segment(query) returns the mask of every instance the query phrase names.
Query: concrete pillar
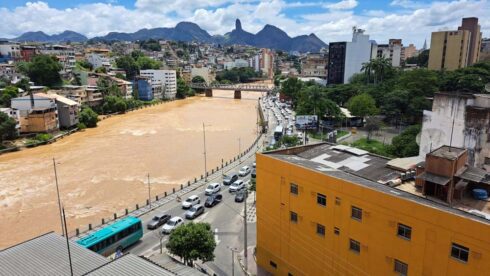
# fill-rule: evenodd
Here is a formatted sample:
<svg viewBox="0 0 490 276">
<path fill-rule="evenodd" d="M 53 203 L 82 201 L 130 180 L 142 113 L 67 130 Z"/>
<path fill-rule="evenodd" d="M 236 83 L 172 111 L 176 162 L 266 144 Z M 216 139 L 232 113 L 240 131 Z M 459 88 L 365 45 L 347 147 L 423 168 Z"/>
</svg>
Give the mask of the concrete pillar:
<svg viewBox="0 0 490 276">
<path fill-rule="evenodd" d="M 235 90 L 234 93 L 234 99 L 241 99 L 241 90 Z"/>
<path fill-rule="evenodd" d="M 205 92 L 206 97 L 213 97 L 213 94 L 212 89 L 206 89 Z"/>
</svg>

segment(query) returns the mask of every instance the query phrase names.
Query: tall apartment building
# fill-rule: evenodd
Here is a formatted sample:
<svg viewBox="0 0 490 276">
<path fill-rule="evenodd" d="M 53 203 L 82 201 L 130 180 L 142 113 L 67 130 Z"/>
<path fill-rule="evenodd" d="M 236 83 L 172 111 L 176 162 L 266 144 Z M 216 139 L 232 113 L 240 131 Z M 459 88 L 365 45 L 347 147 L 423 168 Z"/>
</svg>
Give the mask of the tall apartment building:
<svg viewBox="0 0 490 276">
<path fill-rule="evenodd" d="M 377 57 L 380 57 L 385 58 L 390 60 L 393 67 L 400 67 L 402 59 L 403 60 L 404 60 L 404 56 L 402 58 L 402 54 L 404 55 L 403 46 L 401 42 L 403 40 L 399 39 L 390 39 L 388 44 L 378 44 L 377 47 Z"/>
<path fill-rule="evenodd" d="M 481 37 L 480 28 L 477 18 L 463 18 L 461 27 L 458 27 L 458 30 L 433 32 L 431 36 L 431 44 L 428 64 L 428 68 L 432 70 L 454 70 L 468 66 L 478 61 L 481 43 Z"/>
<path fill-rule="evenodd" d="M 107 69 L 108 70 L 111 66 L 109 58 L 101 54 L 95 53 L 90 53 L 88 54 L 87 55 L 87 61 L 94 67 L 92 68 L 97 68 L 102 67 Z"/>
<path fill-rule="evenodd" d="M 150 78 L 152 87 L 156 87 L 159 86 L 163 87 L 162 94 L 154 93 L 154 98 L 165 99 L 175 99 L 176 94 L 177 90 L 177 79 L 175 70 L 140 70 L 140 74 L 141 76 Z"/>
<path fill-rule="evenodd" d="M 479 61 L 490 61 L 490 39 L 488 38 L 484 38 L 486 39 L 482 39 L 480 51 Z"/>
<path fill-rule="evenodd" d="M 12 42 L 6 41 L 0 41 L 0 63 L 6 63 L 4 62 L 19 60 L 21 57 L 21 49 L 19 43 Z"/>
<path fill-rule="evenodd" d="M 322 53 L 308 53 L 305 57 L 301 59 L 301 77 L 317 77 L 321 78 L 326 79 L 327 75 L 328 56 Z"/>
<path fill-rule="evenodd" d="M 416 55 L 417 51 L 417 50 L 414 44 L 409 44 L 409 46 L 403 47 L 404 54 L 403 61 L 404 61 L 408 58 L 410 58 Z"/>
<path fill-rule="evenodd" d="M 249 66 L 254 68 L 256 72 L 262 71 L 264 77 L 271 78 L 273 78 L 274 74 L 274 55 L 272 51 L 270 49 L 262 48 L 258 54 L 249 59 Z"/>
<path fill-rule="evenodd" d="M 413 167 L 407 170 L 390 160 L 350 147 L 323 143 L 257 154 L 257 200 L 256 204 L 257 224 L 257 237 L 256 256 L 258 265 L 273 275 L 480 275 L 490 270 L 490 220 L 463 210 L 473 208 L 484 209 L 485 217 L 489 214 L 486 203 L 465 196 L 467 206 L 457 206 L 458 200 L 453 201 L 453 207 L 439 202 L 439 194 L 433 194 L 435 184 L 440 192 L 451 183 L 463 190 L 478 186 L 489 191 L 490 182 L 481 177 L 485 175 L 473 168 L 460 168 L 461 174 L 454 175 L 454 169 L 450 177 L 428 174 L 421 174 L 415 179 L 423 181 L 424 190 L 417 189 L 414 180 L 415 173 Z M 444 160 L 452 163 L 454 154 L 447 154 L 448 146 L 432 152 L 433 158 L 427 158 L 426 171 L 431 173 L 445 171 Z M 459 156 L 462 149 L 453 149 Z M 479 177 L 472 176 L 474 169 Z"/>
<path fill-rule="evenodd" d="M 348 83 L 353 75 L 361 72 L 362 64 L 371 60 L 376 54 L 376 44 L 372 41 L 369 40 L 369 35 L 364 34 L 364 30 L 360 29 L 354 28 L 352 42 L 335 42 L 329 44 L 329 56 L 328 79 L 328 83 L 331 84 Z"/>
</svg>

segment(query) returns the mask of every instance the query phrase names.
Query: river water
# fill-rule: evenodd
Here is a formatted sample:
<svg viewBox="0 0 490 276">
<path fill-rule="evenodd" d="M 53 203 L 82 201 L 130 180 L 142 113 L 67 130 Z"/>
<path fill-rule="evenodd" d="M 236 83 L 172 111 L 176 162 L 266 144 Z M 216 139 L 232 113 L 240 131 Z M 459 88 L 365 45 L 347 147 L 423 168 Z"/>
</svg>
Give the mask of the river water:
<svg viewBox="0 0 490 276">
<path fill-rule="evenodd" d="M 69 232 L 78 227 L 86 228 L 87 223 L 100 224 L 100 218 L 110 218 L 115 211 L 121 215 L 125 208 L 133 209 L 136 203 L 143 204 L 148 197 L 147 173 L 150 177 L 152 198 L 204 173 L 203 138 L 203 121 L 206 126 L 206 142 L 208 171 L 221 164 L 221 159 L 229 160 L 238 154 L 240 145 L 242 150 L 251 145 L 256 137 L 256 106 L 260 93 L 242 93 L 243 100 L 233 100 L 233 91 L 215 91 L 213 98 L 196 97 L 175 101 L 109 118 L 100 122 L 97 128 L 85 130 L 64 138 L 52 144 L 0 156 L 0 249 L 52 230 L 60 232 L 60 222 L 57 201 L 52 158 L 56 158 L 61 199 L 66 211 Z"/>
</svg>

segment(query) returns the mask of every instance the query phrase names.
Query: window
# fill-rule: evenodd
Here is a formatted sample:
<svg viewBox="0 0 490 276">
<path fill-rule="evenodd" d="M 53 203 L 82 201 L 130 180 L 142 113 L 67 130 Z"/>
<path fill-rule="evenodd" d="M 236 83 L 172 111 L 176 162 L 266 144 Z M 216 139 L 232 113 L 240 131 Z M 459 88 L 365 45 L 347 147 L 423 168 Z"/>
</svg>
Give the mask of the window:
<svg viewBox="0 0 490 276">
<path fill-rule="evenodd" d="M 452 257 L 462 261 L 465 262 L 469 261 L 468 260 L 469 252 L 469 248 L 459 245 L 455 243 L 452 243 L 451 254 Z"/>
<path fill-rule="evenodd" d="M 270 264 L 273 268 L 277 268 L 277 264 L 275 262 L 271 261 L 270 260 Z"/>
<path fill-rule="evenodd" d="M 398 236 L 408 240 L 412 239 L 411 238 L 411 227 L 403 224 L 398 223 Z"/>
<path fill-rule="evenodd" d="M 407 264 L 396 259 L 395 258 L 394 265 L 394 271 L 398 273 L 398 275 L 402 275 L 404 276 L 408 275 L 408 264 Z"/>
<path fill-rule="evenodd" d="M 334 227 L 334 233 L 335 235 L 339 235 L 340 233 L 340 229 L 338 227 Z"/>
<path fill-rule="evenodd" d="M 322 206 L 326 206 L 326 196 L 322 194 L 318 193 L 317 194 L 317 204 Z"/>
<path fill-rule="evenodd" d="M 350 249 L 351 250 L 357 253 L 360 253 L 360 242 L 356 241 L 357 240 L 350 239 L 349 247 Z"/>
<path fill-rule="evenodd" d="M 362 219 L 362 209 L 357 207 L 352 206 L 351 209 L 351 218 L 361 221 Z"/>
<path fill-rule="evenodd" d="M 325 226 L 321 224 L 317 224 L 316 229 L 317 234 L 321 236 L 325 236 Z"/>
<path fill-rule="evenodd" d="M 338 197 L 336 197 L 335 202 L 336 205 L 340 205 L 341 203 L 341 199 Z"/>
<path fill-rule="evenodd" d="M 293 183 L 291 183 L 290 186 L 290 193 L 296 195 L 298 195 L 298 185 Z"/>
<path fill-rule="evenodd" d="M 291 211 L 290 214 L 290 221 L 294 223 L 297 223 L 298 221 L 298 217 L 297 213 Z"/>
</svg>

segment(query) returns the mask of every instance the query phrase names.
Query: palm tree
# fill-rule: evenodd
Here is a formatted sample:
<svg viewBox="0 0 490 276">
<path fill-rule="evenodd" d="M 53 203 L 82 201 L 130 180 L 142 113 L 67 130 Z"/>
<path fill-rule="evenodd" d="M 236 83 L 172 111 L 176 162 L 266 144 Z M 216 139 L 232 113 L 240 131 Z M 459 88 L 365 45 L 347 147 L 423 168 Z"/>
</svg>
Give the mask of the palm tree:
<svg viewBox="0 0 490 276">
<path fill-rule="evenodd" d="M 361 72 L 365 72 L 366 76 L 367 84 L 369 84 L 370 80 L 371 72 L 373 68 L 373 66 L 372 59 L 371 61 L 363 63 L 361 68 Z"/>
</svg>

